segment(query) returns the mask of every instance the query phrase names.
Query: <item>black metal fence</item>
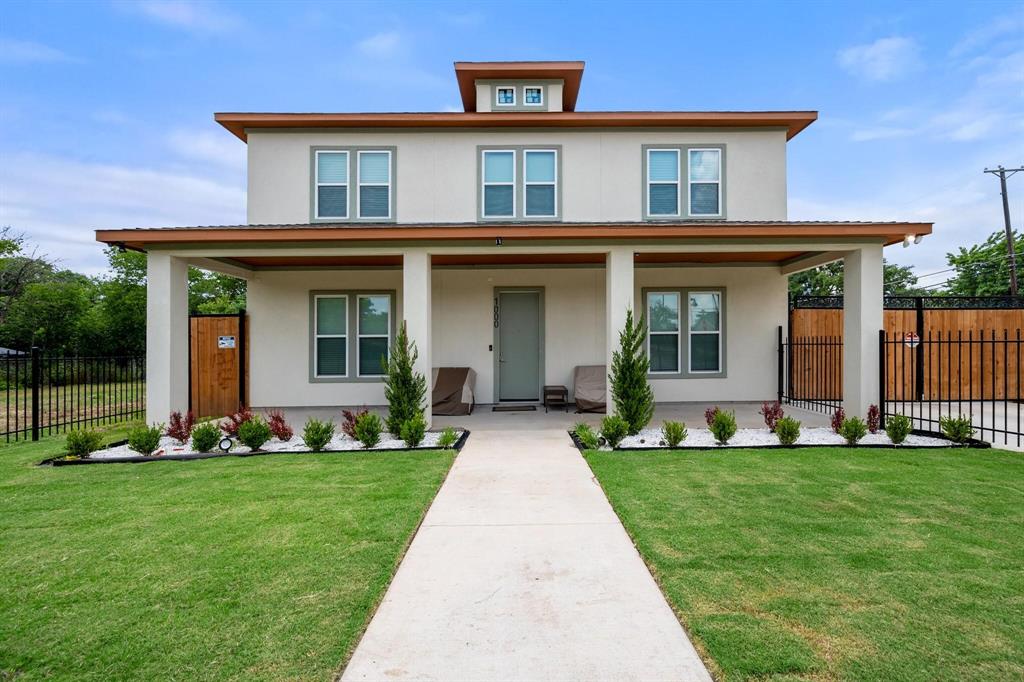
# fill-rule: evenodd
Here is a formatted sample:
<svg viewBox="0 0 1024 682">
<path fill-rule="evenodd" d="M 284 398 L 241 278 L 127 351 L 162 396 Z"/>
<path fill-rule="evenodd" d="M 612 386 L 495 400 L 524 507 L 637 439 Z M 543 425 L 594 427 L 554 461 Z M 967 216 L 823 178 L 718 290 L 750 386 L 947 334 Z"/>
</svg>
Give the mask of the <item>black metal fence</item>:
<svg viewBox="0 0 1024 682">
<path fill-rule="evenodd" d="M 778 401 L 813 411 L 832 413 L 842 405 L 843 341 L 840 336 L 816 336 L 784 338 L 783 328 L 778 326 Z"/>
<path fill-rule="evenodd" d="M 49 355 L 34 348 L 30 353 L 0 356 L 0 394 L 4 401 L 0 435 L 8 442 L 28 439 L 37 440 L 43 435 L 65 432 L 71 429 L 104 425 L 142 417 L 145 410 L 145 356 L 110 356 L 100 357 Z"/>
<path fill-rule="evenodd" d="M 903 414 L 911 418 L 914 428 L 939 433 L 941 417 L 962 415 L 970 418 L 978 438 L 989 442 L 1020 447 L 1022 443 L 1021 376 L 1022 331 L 1005 329 L 937 334 L 929 332 L 915 339 L 879 331 L 880 379 L 879 402 L 883 415 Z"/>
</svg>

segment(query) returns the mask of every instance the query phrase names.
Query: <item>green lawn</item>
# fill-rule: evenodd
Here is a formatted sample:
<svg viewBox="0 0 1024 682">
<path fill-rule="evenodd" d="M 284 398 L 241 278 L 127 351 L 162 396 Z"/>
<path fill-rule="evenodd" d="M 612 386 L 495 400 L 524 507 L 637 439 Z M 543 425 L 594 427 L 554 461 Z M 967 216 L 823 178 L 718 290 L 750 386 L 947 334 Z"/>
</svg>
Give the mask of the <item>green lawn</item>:
<svg viewBox="0 0 1024 682">
<path fill-rule="evenodd" d="M 587 459 L 629 533 L 713 671 L 725 679 L 1004 680 L 1024 678 L 1024 455 L 995 450 L 903 451 L 823 448 L 791 450 L 734 450 L 719 452 L 589 452 Z"/>
<path fill-rule="evenodd" d="M 451 452 L 310 454 L 130 465 L 35 467 L 34 462 L 61 451 L 62 438 L 0 448 L 0 678 L 123 679 L 330 679 L 346 661 L 366 625 L 414 531 L 454 459 Z"/>
</svg>

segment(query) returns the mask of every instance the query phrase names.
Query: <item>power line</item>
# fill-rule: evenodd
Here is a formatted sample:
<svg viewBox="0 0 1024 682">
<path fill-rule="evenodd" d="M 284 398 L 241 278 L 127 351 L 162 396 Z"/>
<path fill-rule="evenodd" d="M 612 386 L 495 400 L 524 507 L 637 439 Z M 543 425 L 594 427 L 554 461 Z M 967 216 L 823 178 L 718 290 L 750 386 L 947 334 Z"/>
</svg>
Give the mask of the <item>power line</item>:
<svg viewBox="0 0 1024 682">
<path fill-rule="evenodd" d="M 1024 171 L 1024 167 L 1005 169 L 1001 165 L 994 169 L 984 169 L 984 173 L 996 175 L 1000 178 L 1001 195 L 1007 244 L 1007 249 L 1009 253 L 1010 281 L 1011 295 L 1016 296 L 1018 292 L 1017 286 L 1016 263 L 1012 234 L 1006 180 L 1018 172 Z"/>
</svg>

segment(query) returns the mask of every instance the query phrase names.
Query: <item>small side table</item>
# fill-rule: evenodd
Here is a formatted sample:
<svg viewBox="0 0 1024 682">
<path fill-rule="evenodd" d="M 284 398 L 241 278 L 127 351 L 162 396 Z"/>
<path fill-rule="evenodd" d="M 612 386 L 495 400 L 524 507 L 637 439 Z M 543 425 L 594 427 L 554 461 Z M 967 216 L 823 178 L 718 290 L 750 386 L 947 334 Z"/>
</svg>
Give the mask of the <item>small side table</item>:
<svg viewBox="0 0 1024 682">
<path fill-rule="evenodd" d="M 549 407 L 564 408 L 567 413 L 569 404 L 568 397 L 568 390 L 566 386 L 560 385 L 545 385 L 543 388 L 543 400 L 546 414 Z"/>
</svg>

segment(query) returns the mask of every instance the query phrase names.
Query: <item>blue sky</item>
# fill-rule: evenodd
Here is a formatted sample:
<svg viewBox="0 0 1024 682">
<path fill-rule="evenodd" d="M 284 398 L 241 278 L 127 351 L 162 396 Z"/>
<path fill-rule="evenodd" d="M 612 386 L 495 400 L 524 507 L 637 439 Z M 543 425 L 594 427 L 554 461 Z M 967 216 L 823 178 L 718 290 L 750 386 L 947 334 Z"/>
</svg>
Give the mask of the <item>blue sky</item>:
<svg viewBox="0 0 1024 682">
<path fill-rule="evenodd" d="M 26 233 L 66 266 L 94 273 L 103 270 L 102 250 L 92 241 L 94 228 L 237 223 L 245 221 L 244 145 L 212 121 L 214 111 L 432 111 L 461 108 L 451 63 L 456 60 L 581 59 L 586 61 L 579 110 L 710 110 L 817 109 L 820 120 L 789 143 L 789 210 L 791 219 L 889 219 L 934 221 L 936 234 L 910 249 L 887 249 L 891 261 L 916 265 L 920 274 L 942 269 L 945 251 L 977 241 L 1003 225 L 997 181 L 983 167 L 1024 165 L 1024 2 L 924 3 L 552 3 L 442 3 L 186 2 L 178 0 L 143 0 L 136 2 L 5 3 L 0 10 L 0 222 Z M 1023 173 L 1009 182 L 1014 226 L 1024 219 Z"/>
</svg>

